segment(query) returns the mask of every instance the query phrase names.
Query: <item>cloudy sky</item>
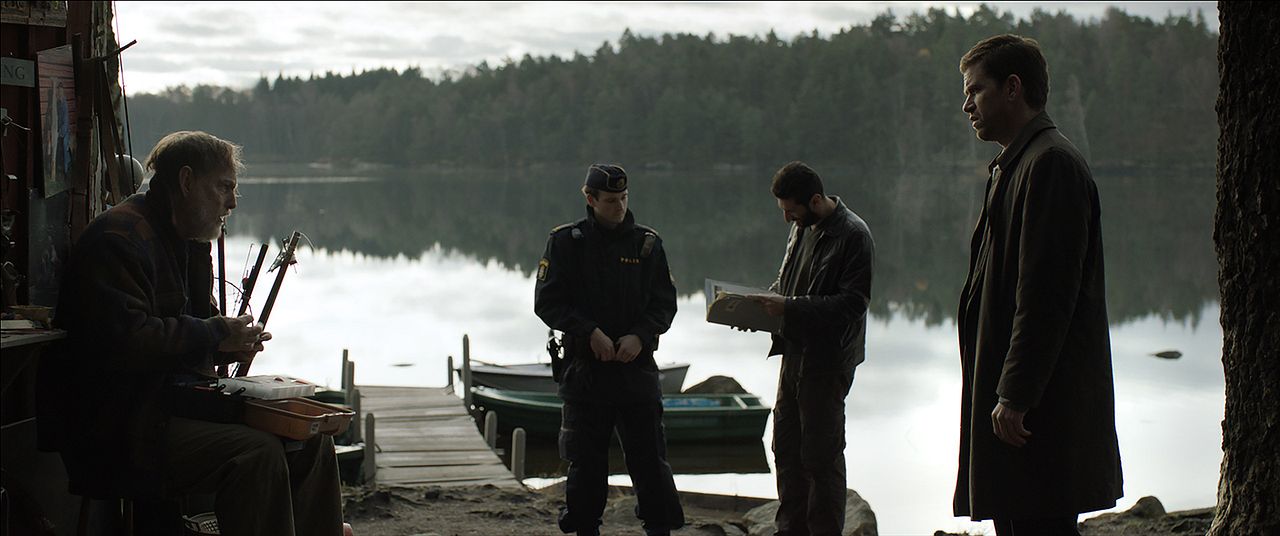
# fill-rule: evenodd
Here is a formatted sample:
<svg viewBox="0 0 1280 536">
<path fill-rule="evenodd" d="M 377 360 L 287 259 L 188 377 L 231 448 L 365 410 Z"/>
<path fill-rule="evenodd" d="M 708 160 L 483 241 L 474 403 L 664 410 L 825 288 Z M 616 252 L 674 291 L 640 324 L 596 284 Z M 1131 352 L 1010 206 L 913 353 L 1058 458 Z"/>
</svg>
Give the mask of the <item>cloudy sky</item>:
<svg viewBox="0 0 1280 536">
<path fill-rule="evenodd" d="M 332 71 L 345 73 L 379 67 L 421 67 L 428 75 L 487 61 L 493 64 L 528 54 L 535 56 L 589 54 L 606 41 L 615 41 L 625 28 L 643 36 L 673 33 L 763 35 L 772 29 L 785 38 L 817 29 L 822 35 L 867 22 L 887 9 L 900 16 L 935 6 L 971 14 L 979 2 L 677 3 L 537 2 L 493 3 L 275 2 L 155 2 L 121 1 L 116 3 L 120 42 L 139 41 L 125 53 L 125 82 L 129 92 L 154 92 L 170 86 L 204 84 L 249 87 L 262 75 L 302 75 Z M 995 3 L 1022 18 L 1038 7 L 1053 12 L 1064 10 L 1080 18 L 1099 18 L 1110 4 L 1132 13 L 1162 20 L 1166 15 L 1202 12 L 1216 29 L 1218 13 L 1214 2 L 1105 3 L 1101 2 Z"/>
</svg>

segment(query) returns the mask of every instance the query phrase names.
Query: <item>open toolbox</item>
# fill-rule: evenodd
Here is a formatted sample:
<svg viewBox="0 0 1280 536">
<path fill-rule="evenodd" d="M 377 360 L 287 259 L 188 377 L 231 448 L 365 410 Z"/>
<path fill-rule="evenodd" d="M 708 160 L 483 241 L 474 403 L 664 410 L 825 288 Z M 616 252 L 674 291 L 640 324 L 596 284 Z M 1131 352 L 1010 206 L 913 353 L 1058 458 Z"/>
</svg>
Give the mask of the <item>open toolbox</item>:
<svg viewBox="0 0 1280 536">
<path fill-rule="evenodd" d="M 346 408 L 304 398 L 287 398 L 289 399 L 267 400 L 246 399 L 244 403 L 244 423 L 253 428 L 295 440 L 305 440 L 317 434 L 339 435 L 345 432 L 354 416 L 354 412 Z"/>
</svg>

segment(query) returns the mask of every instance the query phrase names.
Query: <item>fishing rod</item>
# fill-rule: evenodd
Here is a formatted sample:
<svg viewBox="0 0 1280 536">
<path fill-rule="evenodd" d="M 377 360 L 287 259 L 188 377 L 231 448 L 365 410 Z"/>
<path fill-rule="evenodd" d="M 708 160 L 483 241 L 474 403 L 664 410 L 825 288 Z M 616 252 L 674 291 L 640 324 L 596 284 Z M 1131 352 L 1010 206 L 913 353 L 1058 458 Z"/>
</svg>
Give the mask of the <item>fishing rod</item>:
<svg viewBox="0 0 1280 536">
<path fill-rule="evenodd" d="M 256 261 L 248 276 L 244 278 L 242 282 L 244 287 L 242 294 L 237 316 L 243 316 L 246 312 L 248 308 L 250 298 L 267 253 L 268 249 L 268 245 L 261 243 Z"/>
<path fill-rule="evenodd" d="M 225 317 L 227 313 L 226 298 L 226 273 L 225 250 L 225 226 L 223 226 L 217 242 L 218 264 L 219 294 L 219 314 Z"/>
<path fill-rule="evenodd" d="M 297 244 L 301 237 L 301 232 L 295 230 L 285 243 L 281 252 L 276 258 L 268 272 L 279 269 L 259 319 L 257 323 L 265 329 L 266 325 L 282 284 L 287 268 L 291 265 L 296 263 L 295 255 Z M 237 365 L 234 377 L 240 377 L 246 376 L 252 363 L 252 358 L 241 365 Z"/>
<path fill-rule="evenodd" d="M 251 295 L 269 247 L 265 244 L 261 244 L 256 261 L 248 275 L 242 278 L 242 283 L 243 289 L 241 293 L 240 302 L 238 309 L 237 316 L 243 316 L 248 309 Z M 231 375 L 229 365 L 219 365 L 216 370 L 218 377 L 228 377 Z M 226 315 L 225 307 L 222 307 L 222 315 Z M 222 249 L 220 240 L 220 256 Z"/>
<path fill-rule="evenodd" d="M 219 296 L 218 300 L 219 308 L 219 315 L 225 317 L 227 313 L 226 298 L 226 273 L 225 250 L 225 241 L 226 229 L 223 225 L 217 242 L 218 266 Z M 228 365 L 218 365 L 217 370 L 217 375 L 221 377 L 226 377 L 228 370 Z"/>
</svg>

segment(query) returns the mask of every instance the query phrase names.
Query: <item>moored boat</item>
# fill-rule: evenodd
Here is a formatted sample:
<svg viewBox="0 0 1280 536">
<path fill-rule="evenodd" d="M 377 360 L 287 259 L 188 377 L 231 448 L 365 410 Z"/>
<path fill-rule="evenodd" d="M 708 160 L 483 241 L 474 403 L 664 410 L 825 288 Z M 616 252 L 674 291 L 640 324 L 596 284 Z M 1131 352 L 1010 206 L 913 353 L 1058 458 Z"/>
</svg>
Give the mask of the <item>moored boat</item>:
<svg viewBox="0 0 1280 536">
<path fill-rule="evenodd" d="M 745 394 L 670 394 L 663 397 L 663 421 L 667 442 L 698 442 L 751 439 L 760 441 L 771 409 L 756 396 Z M 475 385 L 472 389 L 472 401 L 482 412 L 494 411 L 497 415 L 499 429 L 505 432 L 517 427 L 524 428 L 529 437 L 556 438 L 560 425 L 562 401 L 555 393 L 507 390 Z"/>
<path fill-rule="evenodd" d="M 490 387 L 504 390 L 555 393 L 558 387 L 552 377 L 551 363 L 537 363 L 506 365 L 473 362 L 470 366 L 473 385 Z M 680 394 L 689 367 L 689 363 L 668 363 L 659 365 L 661 387 L 664 394 Z"/>
</svg>

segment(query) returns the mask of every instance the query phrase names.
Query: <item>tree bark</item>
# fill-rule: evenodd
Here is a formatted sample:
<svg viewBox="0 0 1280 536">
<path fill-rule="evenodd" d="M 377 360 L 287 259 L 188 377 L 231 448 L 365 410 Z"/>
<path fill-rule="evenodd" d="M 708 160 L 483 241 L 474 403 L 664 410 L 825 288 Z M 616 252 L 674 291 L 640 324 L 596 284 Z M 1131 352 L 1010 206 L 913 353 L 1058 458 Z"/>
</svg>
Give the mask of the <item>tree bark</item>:
<svg viewBox="0 0 1280 536">
<path fill-rule="evenodd" d="M 1221 25 L 1218 51 L 1220 86 L 1217 108 L 1220 131 L 1217 167 L 1218 190 L 1214 237 L 1220 265 L 1221 319 L 1224 337 L 1223 360 L 1226 384 L 1226 403 L 1223 427 L 1223 456 L 1216 517 L 1210 532 L 1211 536 L 1280 534 L 1280 182 L 1276 176 L 1280 167 L 1280 50 L 1280 3 L 1248 2 L 1220 2 L 1219 9 Z"/>
</svg>

